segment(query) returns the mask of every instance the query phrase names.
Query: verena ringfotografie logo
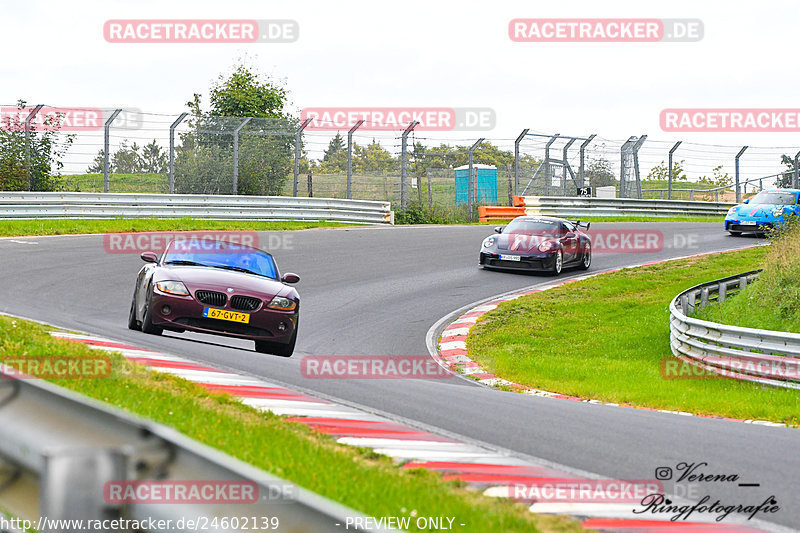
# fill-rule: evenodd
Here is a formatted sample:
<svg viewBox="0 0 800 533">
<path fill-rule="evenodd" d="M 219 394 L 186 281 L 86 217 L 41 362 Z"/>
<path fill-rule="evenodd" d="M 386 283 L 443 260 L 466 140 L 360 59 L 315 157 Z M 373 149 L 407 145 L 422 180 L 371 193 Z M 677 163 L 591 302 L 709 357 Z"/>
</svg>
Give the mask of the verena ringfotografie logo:
<svg viewBox="0 0 800 533">
<path fill-rule="evenodd" d="M 306 356 L 301 362 L 301 375 L 308 379 L 437 379 L 452 378 L 452 374 L 427 355 L 415 356 L 382 356 L 368 355 L 366 356 Z"/>
<path fill-rule="evenodd" d="M 36 112 L 30 122 L 30 131 L 61 131 L 65 132 L 102 131 L 106 119 L 110 117 L 113 110 L 104 110 L 92 107 L 43 107 Z M 12 107 L 0 107 L 0 129 L 7 131 L 24 131 L 26 120 L 35 109 L 34 107 Z M 128 109 L 115 119 L 114 128 L 137 129 L 142 127 L 141 112 L 135 109 Z"/>
<path fill-rule="evenodd" d="M 170 242 L 174 241 L 174 250 L 184 252 L 217 254 L 222 253 L 250 253 L 248 247 L 259 247 L 258 233 L 252 231 L 222 231 L 218 232 L 151 232 L 104 234 L 103 243 L 106 252 L 112 254 L 139 254 L 143 252 L 162 252 Z M 275 244 L 276 248 L 286 245 L 286 239 L 276 235 L 272 235 L 269 244 Z"/>
<path fill-rule="evenodd" d="M 704 23 L 698 19 L 661 19 L 569 18 L 560 19 L 552 18 L 520 18 L 509 21 L 508 33 L 511 40 L 517 42 L 541 42 L 545 43 L 564 42 L 586 42 L 590 43 L 607 42 L 694 42 L 703 39 Z"/>
<path fill-rule="evenodd" d="M 414 131 L 457 131 L 461 130 L 484 131 L 494 129 L 496 122 L 496 112 L 490 108 L 415 107 L 312 107 L 301 110 L 301 121 L 313 119 L 306 129 L 321 131 L 337 131 L 350 129 L 360 121 L 365 121 L 359 126 L 359 130 L 376 131 L 391 131 L 405 128 L 413 121 L 418 122 Z"/>
<path fill-rule="evenodd" d="M 676 108 L 662 110 L 660 114 L 660 126 L 663 131 L 670 132 L 800 132 L 800 109 L 768 109 L 746 108 L 737 109 L 729 108 Z"/>
<path fill-rule="evenodd" d="M 189 19 L 170 20 L 166 19 L 113 19 L 105 22 L 103 28 L 104 39 L 110 43 L 284 43 L 295 42 L 299 37 L 299 24 L 293 20 L 214 19 L 193 20 Z"/>
</svg>

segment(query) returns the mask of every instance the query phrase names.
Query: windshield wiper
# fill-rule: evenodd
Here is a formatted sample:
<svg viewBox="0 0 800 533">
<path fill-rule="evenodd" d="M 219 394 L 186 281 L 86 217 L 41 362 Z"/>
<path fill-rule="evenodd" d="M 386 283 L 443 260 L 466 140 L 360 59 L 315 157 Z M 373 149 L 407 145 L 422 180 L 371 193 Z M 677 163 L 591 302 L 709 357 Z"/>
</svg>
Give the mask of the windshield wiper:
<svg viewBox="0 0 800 533">
<path fill-rule="evenodd" d="M 246 269 L 242 267 L 226 265 L 211 265 L 215 268 L 218 268 L 251 274 L 266 277 L 262 274 Z"/>
<path fill-rule="evenodd" d="M 175 265 L 196 266 L 209 266 L 203 264 L 188 260 L 170 260 L 172 261 L 167 261 L 163 264 L 168 265 Z"/>
</svg>

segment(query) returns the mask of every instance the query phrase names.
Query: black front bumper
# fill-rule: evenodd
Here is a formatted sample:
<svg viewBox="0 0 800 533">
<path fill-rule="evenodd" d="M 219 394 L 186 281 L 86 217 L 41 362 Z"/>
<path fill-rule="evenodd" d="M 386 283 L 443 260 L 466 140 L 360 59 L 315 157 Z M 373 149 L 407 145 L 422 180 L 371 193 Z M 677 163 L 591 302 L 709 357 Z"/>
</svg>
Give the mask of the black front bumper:
<svg viewBox="0 0 800 533">
<path fill-rule="evenodd" d="M 499 254 L 482 252 L 480 254 L 479 264 L 486 267 L 492 268 L 514 270 L 537 271 L 549 271 L 553 270 L 555 262 L 556 254 L 544 253 L 533 256 L 521 256 L 519 261 L 500 260 Z"/>
</svg>

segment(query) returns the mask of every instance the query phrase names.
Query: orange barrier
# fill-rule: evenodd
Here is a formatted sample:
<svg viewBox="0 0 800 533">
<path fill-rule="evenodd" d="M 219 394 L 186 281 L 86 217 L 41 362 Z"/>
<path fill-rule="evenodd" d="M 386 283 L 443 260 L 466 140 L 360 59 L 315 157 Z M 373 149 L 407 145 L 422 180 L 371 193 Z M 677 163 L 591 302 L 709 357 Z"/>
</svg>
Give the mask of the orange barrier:
<svg viewBox="0 0 800 533">
<path fill-rule="evenodd" d="M 526 214 L 525 208 L 515 207 L 503 207 L 481 206 L 478 209 L 479 215 L 479 219 L 481 222 L 485 222 L 509 220 Z"/>
<path fill-rule="evenodd" d="M 524 207 L 525 205 L 525 197 L 523 196 L 513 196 L 512 199 L 513 206 L 518 207 Z"/>
</svg>

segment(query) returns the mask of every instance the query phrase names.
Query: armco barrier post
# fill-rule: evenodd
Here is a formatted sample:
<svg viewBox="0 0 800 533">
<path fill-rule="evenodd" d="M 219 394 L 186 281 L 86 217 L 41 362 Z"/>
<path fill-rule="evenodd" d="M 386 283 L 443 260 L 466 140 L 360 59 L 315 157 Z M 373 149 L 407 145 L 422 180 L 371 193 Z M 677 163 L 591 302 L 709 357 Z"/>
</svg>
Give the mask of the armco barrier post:
<svg viewBox="0 0 800 533">
<path fill-rule="evenodd" d="M 347 154 L 347 173 L 346 196 L 347 200 L 352 198 L 352 160 L 353 138 L 354 132 L 366 121 L 362 119 L 355 123 L 355 125 L 348 131 Z"/>
<path fill-rule="evenodd" d="M 672 199 L 673 180 L 673 155 L 674 153 L 682 143 L 682 141 L 677 141 L 674 146 L 670 149 L 668 157 L 668 195 L 667 199 L 670 200 Z"/>
<path fill-rule="evenodd" d="M 246 117 L 235 129 L 233 132 L 233 175 L 232 194 L 234 195 L 238 194 L 238 173 L 239 151 L 239 133 L 244 126 L 250 121 L 252 117 Z"/>
<path fill-rule="evenodd" d="M 309 117 L 303 122 L 297 130 L 295 135 L 294 158 L 293 188 L 293 197 L 297 197 L 298 193 L 299 164 L 301 139 L 303 130 L 310 124 L 314 117 Z"/>
<path fill-rule="evenodd" d="M 521 142 L 528 133 L 529 129 L 525 128 L 516 139 L 514 145 L 514 195 L 518 195 L 520 162 L 519 159 L 519 147 Z"/>
<path fill-rule="evenodd" d="M 110 127 L 115 118 L 121 113 L 122 109 L 116 109 L 106 121 L 104 125 L 104 192 L 109 193 L 109 167 L 110 135 Z"/>
<path fill-rule="evenodd" d="M 743 146 L 736 156 L 735 159 L 735 187 L 736 203 L 741 203 L 740 177 L 740 169 L 739 162 L 740 158 L 746 150 L 747 150 L 748 146 Z"/>
<path fill-rule="evenodd" d="M 32 192 L 35 188 L 31 163 L 30 123 L 38 112 L 42 109 L 43 105 L 41 104 L 35 107 L 29 114 L 25 120 L 24 124 L 25 144 L 25 154 L 26 170 L 28 174 L 29 182 L 28 190 Z"/>
<path fill-rule="evenodd" d="M 580 164 L 579 173 L 579 187 L 585 187 L 585 149 L 592 141 L 596 136 L 596 134 L 591 134 L 581 145 L 579 149 Z"/>
<path fill-rule="evenodd" d="M 184 112 L 171 124 L 169 131 L 169 193 L 174 194 L 175 177 L 174 172 L 175 153 L 174 138 L 174 132 L 178 125 L 184 120 L 188 113 Z"/>
<path fill-rule="evenodd" d="M 478 181 L 473 177 L 473 157 L 474 151 L 486 138 L 479 138 L 471 147 L 468 152 L 468 198 L 469 220 L 473 221 L 473 205 L 475 201 L 474 183 Z"/>
<path fill-rule="evenodd" d="M 419 123 L 419 122 L 415 120 L 410 122 L 408 126 L 404 131 L 401 137 L 401 181 L 400 185 L 401 193 L 401 209 L 405 209 L 407 204 L 406 182 L 407 164 L 407 140 L 408 136 Z"/>
</svg>

